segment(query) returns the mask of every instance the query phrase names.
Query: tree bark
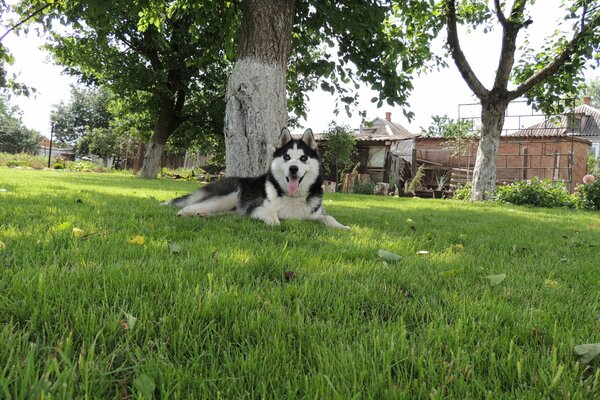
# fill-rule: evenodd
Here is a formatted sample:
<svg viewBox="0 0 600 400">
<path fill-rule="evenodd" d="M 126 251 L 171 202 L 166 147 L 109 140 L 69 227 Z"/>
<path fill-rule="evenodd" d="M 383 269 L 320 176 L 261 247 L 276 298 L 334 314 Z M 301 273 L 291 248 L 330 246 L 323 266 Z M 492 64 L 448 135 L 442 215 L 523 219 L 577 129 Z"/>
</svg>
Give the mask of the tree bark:
<svg viewBox="0 0 600 400">
<path fill-rule="evenodd" d="M 471 200 L 477 201 L 489 199 L 495 190 L 496 180 L 496 158 L 505 117 L 505 112 L 508 105 L 509 99 L 503 99 L 499 100 L 488 100 L 482 101 L 482 127 L 481 136 L 478 148 L 474 171 L 471 196 Z"/>
<path fill-rule="evenodd" d="M 154 132 L 147 145 L 143 160 L 143 164 L 140 172 L 139 177 L 147 179 L 153 179 L 157 177 L 161 167 L 161 161 L 166 142 L 172 132 L 171 127 L 174 116 L 174 100 L 167 97 L 161 101 L 161 107 L 155 127 Z"/>
<path fill-rule="evenodd" d="M 225 135 L 226 153 L 226 174 L 233 176 L 257 176 L 267 171 L 272 153 L 282 128 L 287 125 L 286 70 L 291 46 L 292 32 L 295 9 L 295 0 L 244 0 L 243 5 L 243 13 L 238 58 L 228 82 L 226 97 Z"/>
</svg>

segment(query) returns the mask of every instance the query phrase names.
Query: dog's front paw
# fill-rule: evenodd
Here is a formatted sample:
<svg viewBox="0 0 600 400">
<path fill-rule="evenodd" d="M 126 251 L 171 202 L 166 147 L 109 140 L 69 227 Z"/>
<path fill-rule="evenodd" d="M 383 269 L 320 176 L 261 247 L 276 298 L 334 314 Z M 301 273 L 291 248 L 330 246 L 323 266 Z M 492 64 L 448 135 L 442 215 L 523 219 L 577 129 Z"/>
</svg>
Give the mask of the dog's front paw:
<svg viewBox="0 0 600 400">
<path fill-rule="evenodd" d="M 274 218 L 268 218 L 264 219 L 264 221 L 267 225 L 271 226 L 275 226 L 280 225 L 280 221 L 278 217 L 277 218 L 276 214 Z"/>
</svg>

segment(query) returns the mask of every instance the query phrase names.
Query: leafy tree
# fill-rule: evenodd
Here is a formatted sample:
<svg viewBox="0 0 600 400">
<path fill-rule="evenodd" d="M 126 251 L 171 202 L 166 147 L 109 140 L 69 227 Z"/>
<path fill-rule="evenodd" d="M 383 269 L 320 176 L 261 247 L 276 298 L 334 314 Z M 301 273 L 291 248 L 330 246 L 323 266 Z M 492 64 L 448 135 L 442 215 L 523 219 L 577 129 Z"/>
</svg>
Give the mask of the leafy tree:
<svg viewBox="0 0 600 400">
<path fill-rule="evenodd" d="M 416 21 L 427 18 L 427 2 L 395 2 L 375 0 L 352 0 L 341 2 L 318 0 L 244 0 L 242 4 L 242 19 L 236 64 L 229 79 L 226 100 L 225 136 L 227 155 L 227 173 L 235 175 L 257 175 L 267 170 L 270 155 L 282 127 L 288 125 L 287 106 L 301 116 L 305 111 L 304 100 L 307 92 L 318 87 L 329 92 L 338 94 L 338 105 L 345 105 L 347 112 L 355 100 L 359 81 L 369 82 L 379 94 L 372 100 L 380 104 L 386 103 L 405 105 L 411 88 L 410 76 L 416 70 L 427 66 L 426 60 L 440 61 L 439 57 L 431 53 L 429 43 L 437 33 L 431 29 L 415 29 Z M 407 116 L 412 117 L 412 112 L 406 111 Z M 401 17 L 392 18 L 395 13 Z"/>
<path fill-rule="evenodd" d="M 340 181 L 341 175 L 353 166 L 353 161 L 352 157 L 356 154 L 356 139 L 351 128 L 345 125 L 339 126 L 334 122 L 331 122 L 327 130 L 324 134 L 325 144 L 324 146 L 323 161 L 324 168 L 329 172 L 330 166 L 333 166 L 333 171 L 336 178 L 336 183 Z"/>
<path fill-rule="evenodd" d="M 190 95 L 215 81 L 221 80 L 228 70 L 229 63 L 228 54 L 236 27 L 237 2 L 207 1 L 199 2 L 187 0 L 169 1 L 159 1 L 151 0 L 102 2 L 90 0 L 78 0 L 66 2 L 57 2 L 50 0 L 28 0 L 21 3 L 29 6 L 45 3 L 52 3 L 52 7 L 39 19 L 49 31 L 53 23 L 64 22 L 69 28 L 62 33 L 52 32 L 53 43 L 48 47 L 58 62 L 65 66 L 67 72 L 77 76 L 84 82 L 104 85 L 122 97 L 130 98 L 138 96 L 140 91 L 147 94 L 140 103 L 147 111 L 152 120 L 152 134 L 148 142 L 140 177 L 155 178 L 159 172 L 162 153 L 167 141 L 187 119 L 185 107 Z"/>
<path fill-rule="evenodd" d="M 37 131 L 26 128 L 23 124 L 20 117 L 18 108 L 9 106 L 5 96 L 0 96 L 0 152 L 17 153 L 26 153 L 35 154 L 39 148 L 41 136 Z"/>
<path fill-rule="evenodd" d="M 462 138 L 474 136 L 478 134 L 478 133 L 475 129 L 473 120 L 460 120 L 458 121 L 448 117 L 447 115 L 433 115 L 431 125 L 426 129 L 422 127 L 421 128 L 426 137 Z"/>
<path fill-rule="evenodd" d="M 598 108 L 600 104 L 600 78 L 596 77 L 585 82 L 585 83 L 581 88 L 578 95 L 577 100 L 579 105 L 583 104 L 583 98 L 586 96 L 590 96 L 592 100 L 592 105 Z"/>
<path fill-rule="evenodd" d="M 68 103 L 62 102 L 53 106 L 50 116 L 51 121 L 54 127 L 54 132 L 57 142 L 64 144 L 74 145 L 78 155 L 87 155 L 91 152 L 88 147 L 89 139 L 83 139 L 94 129 L 108 129 L 112 116 L 108 108 L 108 104 L 112 97 L 111 92 L 103 88 L 82 88 L 71 85 L 71 97 Z"/>
<path fill-rule="evenodd" d="M 515 65 L 515 55 L 517 48 L 517 37 L 523 29 L 535 24 L 535 19 L 544 17 L 532 16 L 527 11 L 528 0 L 515 0 L 509 8 L 508 2 L 493 0 L 493 8 L 488 8 L 488 1 L 482 0 L 467 1 L 443 0 L 434 6 L 440 13 L 447 27 L 447 46 L 456 65 L 466 83 L 482 104 L 482 127 L 473 180 L 472 200 L 486 199 L 494 193 L 496 178 L 496 157 L 506 109 L 511 100 L 524 96 L 530 101 L 536 101 L 539 107 L 548 113 L 555 111 L 561 97 L 569 93 L 574 93 L 582 80 L 584 63 L 598 52 L 600 45 L 600 5 L 597 1 L 581 0 L 570 0 L 565 10 L 565 21 L 572 24 L 573 35 L 567 39 L 559 30 L 540 50 L 524 47 L 521 59 Z M 496 23 L 502 30 L 502 47 L 496 74 L 492 88 L 486 88 L 477 76 L 463 53 L 457 27 L 460 22 L 472 27 L 484 25 L 487 30 Z M 510 81 L 517 86 L 513 89 L 507 88 Z"/>
</svg>

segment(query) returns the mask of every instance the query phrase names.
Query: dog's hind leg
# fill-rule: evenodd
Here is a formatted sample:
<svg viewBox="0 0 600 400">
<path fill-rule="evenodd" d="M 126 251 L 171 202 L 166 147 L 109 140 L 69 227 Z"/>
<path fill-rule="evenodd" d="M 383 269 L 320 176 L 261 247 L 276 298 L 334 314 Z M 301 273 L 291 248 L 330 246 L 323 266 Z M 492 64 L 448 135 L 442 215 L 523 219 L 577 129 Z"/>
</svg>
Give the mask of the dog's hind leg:
<svg viewBox="0 0 600 400">
<path fill-rule="evenodd" d="M 237 191 L 224 196 L 213 197 L 190 204 L 181 209 L 178 213 L 179 216 L 208 216 L 232 211 L 237 207 L 238 201 L 238 193 Z"/>
</svg>

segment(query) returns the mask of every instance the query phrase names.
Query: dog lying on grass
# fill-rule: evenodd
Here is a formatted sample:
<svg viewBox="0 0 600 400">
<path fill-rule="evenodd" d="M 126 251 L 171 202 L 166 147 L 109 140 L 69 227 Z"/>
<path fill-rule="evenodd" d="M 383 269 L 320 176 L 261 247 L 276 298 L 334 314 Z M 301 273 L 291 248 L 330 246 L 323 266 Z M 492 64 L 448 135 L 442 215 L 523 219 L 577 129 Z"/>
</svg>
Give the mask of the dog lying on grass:
<svg viewBox="0 0 600 400">
<path fill-rule="evenodd" d="M 287 128 L 283 128 L 269 170 L 266 174 L 256 177 L 228 177 L 212 183 L 190 194 L 172 200 L 166 203 L 181 208 L 177 215 L 186 216 L 206 216 L 234 211 L 263 221 L 269 225 L 278 225 L 280 220 L 291 219 L 316 220 L 335 228 L 350 229 L 331 216 L 326 214 L 323 207 L 323 181 L 321 161 L 317 152 L 317 145 L 311 129 L 307 129 L 300 139 L 294 139 Z"/>
</svg>

